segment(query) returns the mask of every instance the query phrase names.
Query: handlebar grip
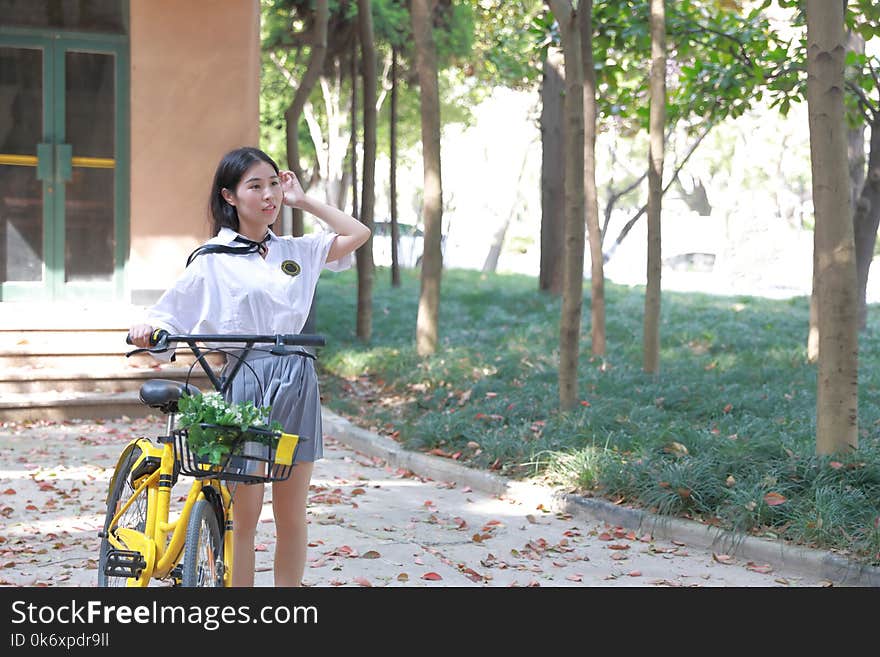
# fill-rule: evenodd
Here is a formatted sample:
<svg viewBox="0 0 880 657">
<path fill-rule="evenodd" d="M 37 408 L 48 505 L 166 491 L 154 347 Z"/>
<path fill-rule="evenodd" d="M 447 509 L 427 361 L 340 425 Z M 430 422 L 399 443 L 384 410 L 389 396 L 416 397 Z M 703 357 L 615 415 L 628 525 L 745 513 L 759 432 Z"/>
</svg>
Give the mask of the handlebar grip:
<svg viewBox="0 0 880 657">
<path fill-rule="evenodd" d="M 291 345 L 308 346 L 320 347 L 325 346 L 326 340 L 323 335 L 313 334 L 298 334 L 289 336 L 290 341 L 285 341 L 286 343 Z"/>
<path fill-rule="evenodd" d="M 150 346 L 154 346 L 159 343 L 162 338 L 168 335 L 168 332 L 163 329 L 157 328 L 151 333 L 150 338 Z M 134 344 L 131 339 L 131 336 L 127 334 L 125 340 L 127 344 L 132 345 Z"/>
</svg>

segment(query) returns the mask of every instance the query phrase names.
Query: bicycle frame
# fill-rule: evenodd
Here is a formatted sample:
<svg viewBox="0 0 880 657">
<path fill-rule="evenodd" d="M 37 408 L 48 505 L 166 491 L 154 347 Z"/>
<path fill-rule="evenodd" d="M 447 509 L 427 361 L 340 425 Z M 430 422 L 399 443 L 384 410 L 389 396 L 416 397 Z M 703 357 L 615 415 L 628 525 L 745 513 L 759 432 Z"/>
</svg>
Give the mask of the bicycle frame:
<svg viewBox="0 0 880 657">
<path fill-rule="evenodd" d="M 129 451 L 136 446 L 143 452 L 135 465 L 149 458 L 160 458 L 160 466 L 150 474 L 145 474 L 138 480 L 136 489 L 117 511 L 111 523 L 112 527 L 140 495 L 146 495 L 147 505 L 146 525 L 143 532 L 121 527 L 107 537 L 110 545 L 117 549 L 136 550 L 143 555 L 146 565 L 138 578 L 127 578 L 126 586 L 146 587 L 151 579 L 164 579 L 182 559 L 187 520 L 194 505 L 199 499 L 219 495 L 219 501 L 223 506 L 225 522 L 224 533 L 224 586 L 231 586 L 231 576 L 233 568 L 233 514 L 232 495 L 224 482 L 214 479 L 193 479 L 186 499 L 176 520 L 169 521 L 171 510 L 171 494 L 175 461 L 173 442 L 170 437 L 174 416 L 168 418 L 168 434 L 160 438 L 161 448 L 145 438 L 137 438 L 128 443 L 122 453 L 111 481 L 111 485 L 120 474 L 119 469 Z"/>
</svg>

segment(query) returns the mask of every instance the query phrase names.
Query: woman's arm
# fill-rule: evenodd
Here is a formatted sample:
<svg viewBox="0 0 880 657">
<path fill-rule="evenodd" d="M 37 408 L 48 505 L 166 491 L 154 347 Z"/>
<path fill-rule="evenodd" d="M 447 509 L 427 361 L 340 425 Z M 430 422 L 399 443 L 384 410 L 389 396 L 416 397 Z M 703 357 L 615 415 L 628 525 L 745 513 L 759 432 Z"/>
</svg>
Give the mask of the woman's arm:
<svg viewBox="0 0 880 657">
<path fill-rule="evenodd" d="M 327 224 L 337 235 L 327 257 L 327 262 L 333 262 L 353 252 L 369 239 L 371 232 L 368 227 L 353 217 L 338 209 L 305 194 L 299 182 L 291 171 L 280 171 L 280 177 L 284 194 L 284 204 L 308 212 Z"/>
</svg>

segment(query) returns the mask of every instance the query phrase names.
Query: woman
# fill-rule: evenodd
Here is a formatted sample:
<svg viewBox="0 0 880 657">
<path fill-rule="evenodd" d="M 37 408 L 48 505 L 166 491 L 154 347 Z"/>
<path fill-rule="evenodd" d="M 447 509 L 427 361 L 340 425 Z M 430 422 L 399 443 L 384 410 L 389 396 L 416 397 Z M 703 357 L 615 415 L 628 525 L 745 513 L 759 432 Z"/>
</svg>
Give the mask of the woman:
<svg viewBox="0 0 880 657">
<path fill-rule="evenodd" d="M 338 271 L 351 266 L 352 253 L 370 238 L 370 229 L 346 213 L 306 195 L 292 171 L 280 171 L 274 161 L 260 149 L 245 147 L 227 153 L 218 165 L 211 190 L 210 205 L 215 237 L 191 254 L 183 275 L 148 311 L 144 322 L 131 327 L 129 333 L 135 345 L 146 348 L 154 328 L 162 328 L 173 334 L 276 334 L 301 333 L 308 316 L 322 267 Z M 227 395 L 231 401 L 251 400 L 258 405 L 273 407 L 269 421 L 279 421 L 286 432 L 312 438 L 300 444 L 292 474 L 286 481 L 273 483 L 272 503 L 276 527 L 275 586 L 300 586 L 307 555 L 307 497 L 314 461 L 323 456 L 319 391 L 313 360 L 302 356 L 276 356 L 256 349 L 248 358 L 248 367 L 241 367 Z M 254 586 L 254 540 L 264 494 L 264 484 L 239 486 L 235 494 L 235 517 L 233 586 Z M 311 213 L 331 229 L 302 237 L 276 236 L 269 228 L 278 217 L 283 204 Z M 260 380 L 255 386 L 251 368 Z"/>
</svg>

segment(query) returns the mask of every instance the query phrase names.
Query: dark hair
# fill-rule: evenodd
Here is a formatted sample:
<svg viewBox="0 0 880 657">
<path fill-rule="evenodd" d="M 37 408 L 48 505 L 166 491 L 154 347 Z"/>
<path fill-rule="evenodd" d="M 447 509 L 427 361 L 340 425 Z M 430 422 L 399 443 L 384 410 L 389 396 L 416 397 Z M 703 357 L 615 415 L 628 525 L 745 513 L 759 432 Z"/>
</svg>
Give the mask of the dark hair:
<svg viewBox="0 0 880 657">
<path fill-rule="evenodd" d="M 229 152 L 223 157 L 217 167 L 211 189 L 209 204 L 210 212 L 213 222 L 213 233 L 215 237 L 224 226 L 239 231 L 239 221 L 236 208 L 228 203 L 223 197 L 222 190 L 225 188 L 233 192 L 248 169 L 256 162 L 263 161 L 271 165 L 278 175 L 279 168 L 273 159 L 260 149 L 252 147 L 242 147 Z"/>
</svg>

